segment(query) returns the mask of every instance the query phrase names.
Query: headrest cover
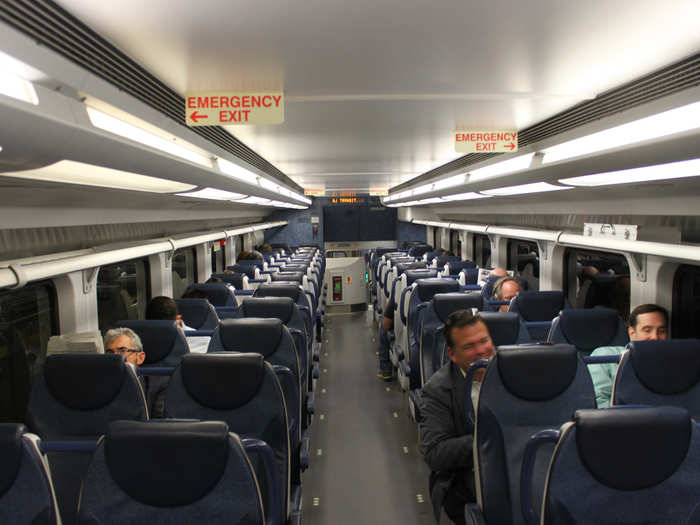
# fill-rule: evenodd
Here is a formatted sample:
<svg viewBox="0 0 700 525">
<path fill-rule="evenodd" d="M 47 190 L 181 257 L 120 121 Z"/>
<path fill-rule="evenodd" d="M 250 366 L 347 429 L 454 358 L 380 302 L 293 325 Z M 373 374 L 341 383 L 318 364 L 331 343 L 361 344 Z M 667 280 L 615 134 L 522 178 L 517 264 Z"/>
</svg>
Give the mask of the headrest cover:
<svg viewBox="0 0 700 525">
<path fill-rule="evenodd" d="M 426 264 L 423 262 L 415 261 L 413 262 L 405 263 L 401 263 L 397 264 L 396 268 L 399 275 L 407 271 L 405 270 L 426 268 Z"/>
<path fill-rule="evenodd" d="M 126 365 L 123 357 L 115 354 L 60 354 L 47 356 L 44 367 L 44 377 L 49 390 L 58 401 L 69 408 L 77 410 L 94 410 L 109 404 L 120 392 L 126 372 Z M 99 381 L 94 380 L 99 377 Z"/>
<path fill-rule="evenodd" d="M 255 297 L 251 298 L 247 298 L 243 301 L 242 308 L 245 317 L 277 318 L 286 324 L 290 321 L 294 312 L 295 304 L 291 298 L 285 297 Z"/>
<path fill-rule="evenodd" d="M 549 321 L 555 318 L 565 306 L 564 292 L 560 291 L 520 291 L 516 297 L 514 304 L 517 304 L 517 311 L 522 316 L 525 321 Z"/>
<path fill-rule="evenodd" d="M 221 279 L 226 283 L 233 285 L 237 289 L 239 290 L 243 288 L 243 273 L 233 273 L 235 274 L 227 273 L 213 273 L 212 277 Z"/>
<path fill-rule="evenodd" d="M 684 460 L 690 443 L 692 428 L 692 422 L 687 410 L 677 407 L 652 407 L 648 408 L 614 407 L 609 409 L 579 410 L 574 414 L 577 448 L 581 460 L 590 472 L 600 483 L 618 490 L 639 490 L 657 485 L 673 474 Z"/>
<path fill-rule="evenodd" d="M 464 268 L 465 276 L 465 285 L 473 285 L 477 284 L 478 280 L 479 269 L 475 267 L 471 268 Z"/>
<path fill-rule="evenodd" d="M 228 427 L 225 422 L 179 422 L 157 421 L 147 422 L 117 421 L 110 424 L 104 440 L 104 451 L 107 467 L 116 484 L 133 499 L 147 505 L 158 507 L 176 507 L 190 504 L 204 497 L 217 485 L 225 470 L 229 456 Z"/>
<path fill-rule="evenodd" d="M 677 340 L 637 341 L 630 343 L 630 352 L 629 359 L 640 382 L 650 390 L 658 394 L 665 395 L 681 394 L 696 386 L 700 378 L 700 340 L 694 339 L 681 339 Z"/>
<path fill-rule="evenodd" d="M 452 293 L 443 293 L 435 295 L 432 300 L 435 311 L 439 319 L 445 324 L 448 316 L 452 313 L 458 310 L 469 309 L 475 308 L 480 311 L 483 307 L 483 298 L 479 292 L 469 293 L 454 292 Z"/>
<path fill-rule="evenodd" d="M 282 337 L 284 326 L 279 319 L 266 318 L 243 318 L 239 319 L 230 319 L 222 320 L 217 328 L 222 343 L 225 351 L 238 352 L 257 352 L 266 357 L 275 352 Z"/>
<path fill-rule="evenodd" d="M 576 375 L 579 357 L 576 349 L 573 345 L 560 344 L 556 345 L 500 346 L 496 356 L 499 374 L 504 385 L 509 392 L 519 398 L 529 401 L 544 401 L 552 399 L 563 393 L 572 383 Z"/>
<path fill-rule="evenodd" d="M 225 283 L 220 283 L 207 283 L 193 284 L 188 286 L 187 291 L 194 289 L 205 293 L 210 303 L 214 306 L 218 306 L 225 307 L 231 305 L 235 300 L 232 292 Z"/>
<path fill-rule="evenodd" d="M 590 352 L 601 346 L 608 346 L 614 339 L 618 331 L 621 322 L 618 312 L 612 309 L 603 308 L 597 309 L 573 310 L 565 310 L 560 313 L 559 321 L 562 332 L 568 342 L 576 345 L 581 351 Z"/>
<path fill-rule="evenodd" d="M 453 279 L 431 278 L 419 279 L 417 282 L 417 288 L 418 296 L 421 302 L 426 302 L 431 300 L 435 294 L 459 291 L 460 287 L 459 283 Z"/>
<path fill-rule="evenodd" d="M 213 315 L 217 312 L 211 310 L 213 308 L 207 299 L 199 298 L 194 298 L 190 299 L 175 299 L 178 309 L 178 310 L 183 317 L 187 325 L 197 329 L 201 328 L 207 321 L 210 315 Z"/>
<path fill-rule="evenodd" d="M 260 284 L 254 294 L 254 297 L 288 297 L 296 301 L 301 291 L 298 283 L 287 282 L 281 281 L 283 282 L 265 283 Z"/>
<path fill-rule="evenodd" d="M 250 401 L 258 391 L 263 380 L 265 371 L 263 356 L 256 353 L 221 353 L 206 354 L 188 354 L 184 356 L 180 366 L 183 383 L 190 396 L 201 405 L 209 408 L 221 410 L 232 410 L 244 405 Z"/>
<path fill-rule="evenodd" d="M 518 314 L 510 312 L 481 312 L 480 315 L 487 326 L 493 342 L 495 346 L 508 345 L 516 344 L 520 333 L 520 319 Z"/>
<path fill-rule="evenodd" d="M 19 471 L 22 454 L 22 436 L 26 430 L 24 425 L 15 423 L 0 423 L 0 497 L 13 485 Z"/>
<path fill-rule="evenodd" d="M 116 324 L 121 327 L 126 327 L 131 329 L 138 335 L 141 340 L 146 357 L 144 363 L 147 364 L 157 363 L 166 357 L 172 351 L 177 338 L 184 338 L 182 331 L 178 328 L 175 321 L 163 320 L 131 320 L 127 321 L 120 321 Z"/>
<path fill-rule="evenodd" d="M 407 270 L 403 273 L 406 277 L 407 286 L 411 285 L 415 282 L 420 279 L 431 278 L 437 278 L 437 269 L 417 269 L 415 270 Z"/>
<path fill-rule="evenodd" d="M 271 275 L 272 281 L 293 281 L 301 283 L 303 280 L 304 273 L 300 272 L 291 272 L 283 271 Z"/>
</svg>

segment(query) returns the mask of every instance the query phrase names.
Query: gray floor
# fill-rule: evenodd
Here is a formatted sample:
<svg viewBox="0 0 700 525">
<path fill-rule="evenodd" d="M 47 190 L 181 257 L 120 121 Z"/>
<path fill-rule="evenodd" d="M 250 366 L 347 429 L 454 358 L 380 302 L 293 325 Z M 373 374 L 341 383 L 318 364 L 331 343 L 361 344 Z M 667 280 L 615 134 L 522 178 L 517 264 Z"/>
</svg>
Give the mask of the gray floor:
<svg viewBox="0 0 700 525">
<path fill-rule="evenodd" d="M 386 525 L 428 525 L 433 523 L 428 488 L 428 470 L 419 453 L 417 426 L 407 416 L 406 395 L 400 391 L 396 382 L 386 383 L 377 379 L 376 330 L 371 329 L 365 312 L 327 316 L 327 328 L 321 360 L 321 374 L 316 391 L 316 415 L 313 421 L 310 466 L 303 479 L 303 525 L 381 524 Z"/>
</svg>

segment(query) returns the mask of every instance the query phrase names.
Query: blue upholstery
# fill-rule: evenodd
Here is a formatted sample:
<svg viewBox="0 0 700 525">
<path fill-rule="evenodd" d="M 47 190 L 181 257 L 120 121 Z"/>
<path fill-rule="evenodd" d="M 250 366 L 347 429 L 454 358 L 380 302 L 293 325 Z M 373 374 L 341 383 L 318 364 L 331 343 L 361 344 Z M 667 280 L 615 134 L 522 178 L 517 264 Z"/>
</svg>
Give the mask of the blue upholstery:
<svg viewBox="0 0 700 525">
<path fill-rule="evenodd" d="M 35 441 L 26 432 L 24 425 L 12 423 L 1 423 L 0 428 L 0 523 L 24 525 L 57 525 L 57 510 L 51 480 Z"/>
<path fill-rule="evenodd" d="M 479 270 L 476 266 L 471 268 L 466 268 L 463 270 L 465 275 L 465 285 L 476 285 L 478 281 Z M 488 297 L 485 298 L 488 299 Z"/>
<path fill-rule="evenodd" d="M 448 261 L 449 272 L 452 276 L 458 274 L 463 270 L 476 268 L 476 263 L 472 261 L 466 261 L 468 260 L 463 261 L 457 257 L 458 260 L 454 260 Z"/>
<path fill-rule="evenodd" d="M 307 335 L 307 343 L 311 343 L 316 321 L 315 312 L 311 298 L 306 294 L 299 284 L 292 282 L 273 282 L 261 284 L 256 290 L 253 297 L 289 297 L 295 302 L 305 322 L 305 327 Z"/>
<path fill-rule="evenodd" d="M 27 427 L 44 440 L 60 441 L 69 440 L 95 440 L 106 431 L 110 422 L 121 419 L 128 420 L 147 420 L 147 409 L 143 391 L 133 367 L 125 362 L 122 356 L 114 354 L 59 354 L 48 356 L 41 373 L 36 377 L 31 392 L 27 414 Z M 48 455 L 63 523 L 73 523 L 81 480 L 89 462 L 89 456 L 85 454 L 66 454 L 50 453 Z"/>
<path fill-rule="evenodd" d="M 135 332 L 141 340 L 146 357 L 143 366 L 177 366 L 181 357 L 190 351 L 183 332 L 174 321 L 160 320 L 148 320 L 130 321 L 124 320 L 118 322 L 116 326 L 129 328 Z"/>
<path fill-rule="evenodd" d="M 519 315 L 511 312 L 481 312 L 480 315 L 489 330 L 493 342 L 495 346 L 522 344 L 533 342 Z"/>
<path fill-rule="evenodd" d="M 214 308 L 207 299 L 175 299 L 178 310 L 183 319 L 184 323 L 191 328 L 198 330 L 214 330 L 219 322 L 219 318 Z"/>
<path fill-rule="evenodd" d="M 300 271 L 283 271 L 271 275 L 271 281 L 286 281 L 302 283 L 304 274 Z"/>
<path fill-rule="evenodd" d="M 236 264 L 227 267 L 227 269 L 233 271 L 237 273 L 241 273 L 247 275 L 249 279 L 255 279 L 255 270 L 256 266 L 246 265 L 240 264 Z"/>
<path fill-rule="evenodd" d="M 678 406 L 686 409 L 692 417 L 700 420 L 700 339 L 680 339 L 675 340 L 637 341 L 629 343 L 629 352 L 622 357 L 615 381 L 613 393 L 613 405 L 640 404 L 658 406 Z"/>
<path fill-rule="evenodd" d="M 555 343 L 564 343 L 573 344 L 581 352 L 589 354 L 598 347 L 605 346 L 625 346 L 629 340 L 627 332 L 623 322 L 616 310 L 604 308 L 594 309 L 571 309 L 562 311 L 553 321 L 548 340 Z"/>
<path fill-rule="evenodd" d="M 119 523 L 151 523 L 186 524 L 195 523 L 260 525 L 264 524 L 262 500 L 250 462 L 237 435 L 229 434 L 227 425 L 222 422 L 158 422 L 140 423 L 120 421 L 112 424 L 93 455 L 82 492 L 79 519 L 79 525 L 89 525 Z"/>
<path fill-rule="evenodd" d="M 441 255 L 436 258 L 436 266 L 441 269 L 446 264 L 460 263 L 462 259 L 458 256 Z"/>
<path fill-rule="evenodd" d="M 169 417 L 188 418 L 226 422 L 231 430 L 244 438 L 254 438 L 264 440 L 273 450 L 282 482 L 281 492 L 283 516 L 289 516 L 290 459 L 291 455 L 288 433 L 288 424 L 283 393 L 272 366 L 265 362 L 262 355 L 251 353 L 211 353 L 207 354 L 191 354 L 185 357 L 171 379 L 166 398 L 166 412 Z M 260 465 L 254 465 L 259 478 L 264 479 L 264 472 Z"/>
<path fill-rule="evenodd" d="M 592 381 L 583 360 L 574 347 L 569 345 L 534 346 L 502 346 L 491 360 L 484 375 L 478 402 L 475 436 L 477 492 L 481 494 L 481 511 L 487 523 L 502 525 L 524 524 L 520 503 L 520 479 L 523 451 L 531 435 L 539 430 L 558 427 L 570 419 L 573 412 L 579 408 L 596 408 Z M 543 453 L 536 464 L 535 494 L 541 497 L 549 456 Z M 467 417 L 472 417 L 471 389 L 468 385 L 466 395 Z M 584 492 L 578 495 L 585 500 Z"/>
<path fill-rule="evenodd" d="M 213 273 L 211 277 L 220 279 L 226 283 L 232 285 L 237 290 L 242 290 L 244 287 L 243 277 L 248 275 L 242 271 L 241 273 Z M 255 278 L 253 277 L 249 277 L 250 279 Z"/>
<path fill-rule="evenodd" d="M 565 295 L 562 291 L 521 291 L 512 299 L 508 311 L 517 313 L 522 317 L 525 322 L 533 322 L 552 321 L 562 310 L 569 309 L 570 305 Z M 533 340 L 540 341 L 546 341 L 550 329 L 546 327 L 528 327 L 528 330 Z"/>
<path fill-rule="evenodd" d="M 548 474 L 543 521 L 546 525 L 560 525 L 575 523 L 579 525 L 624 525 L 641 524 L 670 525 L 700 523 L 700 511 L 698 489 L 700 482 L 700 436 L 687 411 L 674 407 L 615 407 L 606 409 L 577 411 L 573 422 L 563 430 Z"/>
<path fill-rule="evenodd" d="M 422 257 L 422 255 L 434 249 L 431 245 L 424 244 L 426 245 L 419 245 L 409 248 L 408 254 L 414 257 Z"/>
<path fill-rule="evenodd" d="M 185 293 L 191 290 L 197 290 L 206 294 L 209 301 L 214 307 L 236 307 L 237 305 L 234 292 L 224 283 L 200 283 L 189 285 Z"/>
</svg>

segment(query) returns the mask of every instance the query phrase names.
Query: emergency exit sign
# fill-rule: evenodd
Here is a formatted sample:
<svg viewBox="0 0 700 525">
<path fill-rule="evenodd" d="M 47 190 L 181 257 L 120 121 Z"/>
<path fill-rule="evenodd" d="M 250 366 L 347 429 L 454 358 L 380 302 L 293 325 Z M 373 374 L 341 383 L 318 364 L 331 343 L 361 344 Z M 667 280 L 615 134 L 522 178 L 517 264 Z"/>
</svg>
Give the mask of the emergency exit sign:
<svg viewBox="0 0 700 525">
<path fill-rule="evenodd" d="M 504 152 L 518 152 L 518 132 L 509 130 L 501 131 L 466 130 L 466 131 L 455 131 L 455 151 L 461 153 L 480 153 L 489 152 L 493 153 Z"/>
<path fill-rule="evenodd" d="M 214 91 L 210 92 L 188 92 L 185 96 L 186 125 L 193 126 L 264 124 L 279 124 L 284 122 L 284 94 L 280 92 L 237 92 Z"/>
</svg>

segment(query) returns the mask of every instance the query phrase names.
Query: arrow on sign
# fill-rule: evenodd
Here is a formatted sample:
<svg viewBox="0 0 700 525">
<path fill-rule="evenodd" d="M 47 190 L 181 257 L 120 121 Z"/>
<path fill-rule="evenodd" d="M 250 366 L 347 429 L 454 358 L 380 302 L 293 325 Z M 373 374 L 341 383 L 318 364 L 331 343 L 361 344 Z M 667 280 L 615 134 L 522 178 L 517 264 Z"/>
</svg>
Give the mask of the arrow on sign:
<svg viewBox="0 0 700 525">
<path fill-rule="evenodd" d="M 193 120 L 196 124 L 198 121 L 198 119 L 207 119 L 208 117 L 208 115 L 200 114 L 198 114 L 196 110 L 190 115 L 190 119 Z"/>
<path fill-rule="evenodd" d="M 506 144 L 502 147 L 508 148 L 512 151 L 515 147 L 515 145 L 512 141 L 510 144 Z"/>
</svg>

